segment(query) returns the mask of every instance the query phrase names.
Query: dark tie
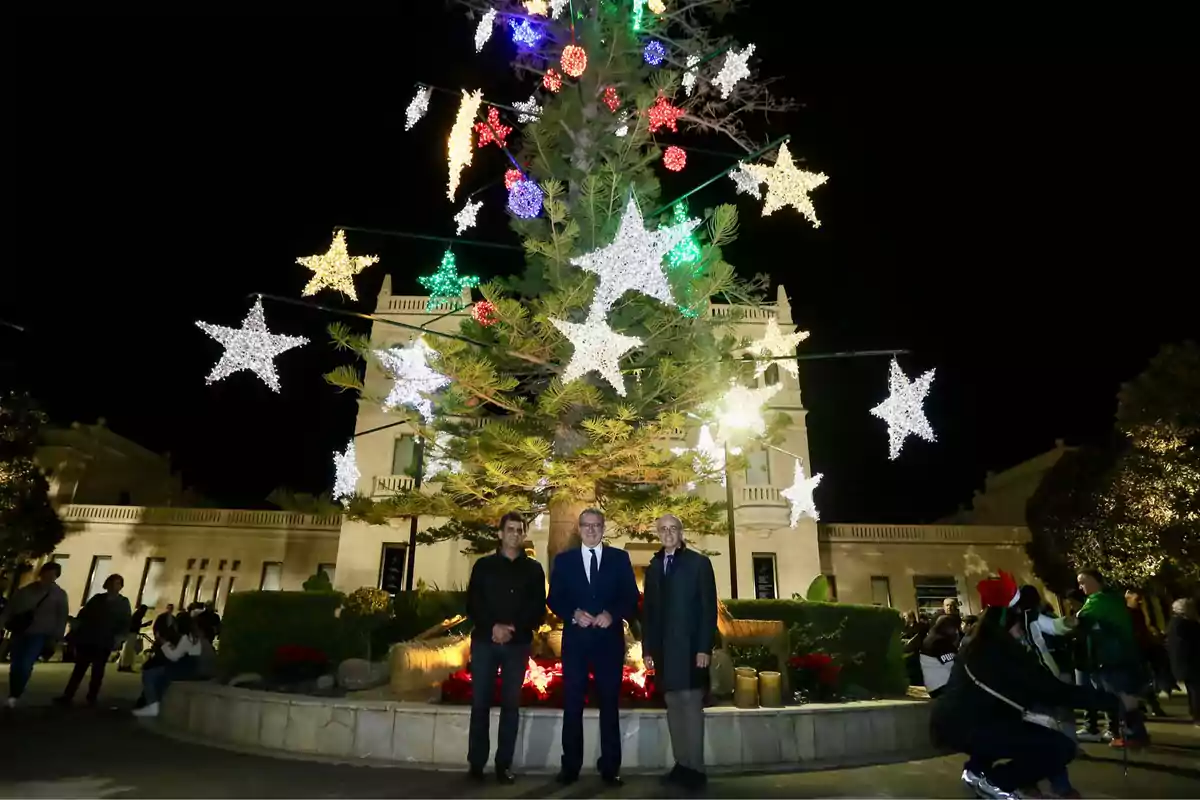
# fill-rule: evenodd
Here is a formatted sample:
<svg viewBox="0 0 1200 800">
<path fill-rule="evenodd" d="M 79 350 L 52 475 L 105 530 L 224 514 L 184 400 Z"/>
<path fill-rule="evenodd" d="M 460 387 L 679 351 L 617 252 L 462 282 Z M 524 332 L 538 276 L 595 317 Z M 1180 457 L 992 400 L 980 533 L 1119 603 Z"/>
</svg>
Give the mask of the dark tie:
<svg viewBox="0 0 1200 800">
<path fill-rule="evenodd" d="M 590 550 L 591 554 L 589 576 L 589 582 L 594 582 L 596 576 L 598 572 L 598 558 L 595 549 L 591 548 Z"/>
<path fill-rule="evenodd" d="M 673 554 L 667 554 L 665 558 L 664 569 L 664 575 L 668 575 L 670 572 L 673 558 Z"/>
</svg>

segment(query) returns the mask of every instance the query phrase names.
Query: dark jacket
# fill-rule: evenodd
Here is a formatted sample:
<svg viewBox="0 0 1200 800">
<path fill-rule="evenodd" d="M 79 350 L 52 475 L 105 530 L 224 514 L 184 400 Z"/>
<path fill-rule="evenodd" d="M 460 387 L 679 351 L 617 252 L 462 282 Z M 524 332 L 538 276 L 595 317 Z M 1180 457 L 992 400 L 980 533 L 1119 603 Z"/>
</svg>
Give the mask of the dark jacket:
<svg viewBox="0 0 1200 800">
<path fill-rule="evenodd" d="M 1171 617 L 1167 629 L 1167 645 L 1173 677 L 1180 681 L 1200 681 L 1200 622 L 1176 614 Z"/>
<path fill-rule="evenodd" d="M 467 614 L 473 624 L 472 637 L 491 640 L 493 626 L 497 624 L 512 624 L 515 628 L 511 641 L 515 644 L 529 644 L 545 616 L 546 602 L 545 574 L 541 564 L 521 551 L 516 558 L 509 560 L 501 551 L 477 560 L 472 570 L 467 592 Z"/>
<path fill-rule="evenodd" d="M 129 634 L 131 618 L 130 602 L 123 595 L 110 593 L 106 591 L 92 597 L 80 611 L 72 625 L 69 640 L 72 645 L 105 648 L 113 648 Z"/>
<path fill-rule="evenodd" d="M 709 689 L 709 673 L 707 669 L 696 669 L 695 662 L 697 653 L 711 654 L 717 627 L 717 595 L 714 574 L 710 559 L 699 553 L 682 546 L 674 553 L 670 573 L 664 575 L 665 551 L 660 549 L 652 559 L 645 574 L 643 649 L 654 661 L 657 687 L 663 692 L 680 691 L 691 689 Z"/>
<path fill-rule="evenodd" d="M 586 648 L 593 645 L 608 646 L 623 654 L 624 650 L 623 621 L 634 620 L 637 613 L 638 590 L 628 552 L 605 544 L 598 574 L 593 581 L 589 582 L 580 547 L 573 547 L 556 555 L 551 568 L 548 603 L 550 608 L 564 623 L 563 644 L 564 655 L 577 646 Z M 613 619 L 613 623 L 607 630 L 596 627 L 581 628 L 573 623 L 574 613 L 577 608 L 594 615 L 607 611 Z"/>
<path fill-rule="evenodd" d="M 977 686 L 967 674 L 968 667 L 978 680 L 1028 710 L 1039 711 L 1060 707 L 1077 708 L 1099 707 L 1101 698 L 1093 689 L 1062 683 L 1049 674 L 1020 642 L 1003 631 L 979 631 L 958 654 L 948 682 L 934 705 L 931 722 L 935 743 L 967 753 L 977 730 L 991 727 L 997 719 L 1021 720 L 1021 712 Z"/>
</svg>

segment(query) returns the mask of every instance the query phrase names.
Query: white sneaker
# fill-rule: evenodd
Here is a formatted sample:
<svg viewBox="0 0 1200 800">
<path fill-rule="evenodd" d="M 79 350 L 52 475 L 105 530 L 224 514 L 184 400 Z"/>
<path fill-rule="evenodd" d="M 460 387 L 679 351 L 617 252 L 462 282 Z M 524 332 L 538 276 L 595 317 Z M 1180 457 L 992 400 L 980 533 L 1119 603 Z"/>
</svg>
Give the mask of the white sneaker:
<svg viewBox="0 0 1200 800">
<path fill-rule="evenodd" d="M 963 783 L 974 792 L 975 796 L 992 800 L 1015 800 L 1017 795 L 1000 789 L 993 784 L 983 775 L 966 770 L 964 770 L 962 776 Z"/>
<path fill-rule="evenodd" d="M 1092 732 L 1085 728 L 1081 728 L 1076 733 L 1077 740 L 1081 742 L 1100 743 L 1104 743 L 1111 742 L 1113 736 L 1111 732 L 1107 730 L 1100 732 Z"/>
<path fill-rule="evenodd" d="M 147 705 L 141 708 L 135 709 L 131 712 L 135 717 L 153 718 L 159 716 L 160 710 L 160 704 L 156 702 Z"/>
<path fill-rule="evenodd" d="M 18 698 L 10 696 L 6 699 L 5 706 L 10 709 L 16 708 L 19 702 Z"/>
</svg>

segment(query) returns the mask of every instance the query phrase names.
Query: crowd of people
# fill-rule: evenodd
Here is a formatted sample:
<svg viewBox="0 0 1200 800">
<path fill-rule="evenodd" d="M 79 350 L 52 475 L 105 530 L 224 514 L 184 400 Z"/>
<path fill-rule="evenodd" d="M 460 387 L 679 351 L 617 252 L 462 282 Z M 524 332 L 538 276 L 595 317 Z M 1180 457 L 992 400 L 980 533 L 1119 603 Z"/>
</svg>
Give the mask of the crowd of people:
<svg viewBox="0 0 1200 800">
<path fill-rule="evenodd" d="M 1111 588 L 1097 570 L 1085 568 L 1078 576 L 1078 589 L 1067 598 L 1063 616 L 1056 615 L 1034 586 L 1020 586 L 1006 573 L 978 584 L 984 613 L 978 617 L 962 617 L 957 599 L 946 599 L 942 611 L 930 620 L 908 611 L 902 635 L 910 677 L 914 685 L 924 685 L 935 702 L 931 726 L 936 743 L 968 756 L 961 778 L 978 796 L 998 798 L 1039 796 L 1037 786 L 1044 781 L 1054 797 L 1079 797 L 1068 777 L 1068 766 L 1077 753 L 1077 741 L 1108 742 L 1113 748 L 1140 748 L 1149 744 L 1145 713 L 1164 715 L 1157 694 L 1174 692 L 1183 683 L 1194 725 L 1200 723 L 1200 619 L 1193 599 L 1176 600 L 1165 633 L 1148 625 L 1139 591 Z"/>
<path fill-rule="evenodd" d="M 221 620 L 212 603 L 196 602 L 176 615 L 173 603 L 151 623 L 144 620 L 150 609 L 144 604 L 134 609 L 122 593 L 125 584 L 121 575 L 109 575 L 103 583 L 103 590 L 88 600 L 73 619 L 70 615 L 67 594 L 56 584 L 62 572 L 59 563 L 47 562 L 39 571 L 38 579 L 17 591 L 0 612 L 0 629 L 6 633 L 5 645 L 10 663 L 7 708 L 18 706 L 37 663 L 59 654 L 74 666 L 61 695 L 54 700 L 56 705 L 70 708 L 85 677 L 90 673 L 85 703 L 96 706 L 109 662 L 117 659 L 119 671 L 132 671 L 141 660 L 142 694 L 133 713 L 139 716 L 157 716 L 162 693 L 172 681 L 215 677 L 215 643 L 219 635 Z M 150 636 L 142 632 L 151 626 Z"/>
</svg>

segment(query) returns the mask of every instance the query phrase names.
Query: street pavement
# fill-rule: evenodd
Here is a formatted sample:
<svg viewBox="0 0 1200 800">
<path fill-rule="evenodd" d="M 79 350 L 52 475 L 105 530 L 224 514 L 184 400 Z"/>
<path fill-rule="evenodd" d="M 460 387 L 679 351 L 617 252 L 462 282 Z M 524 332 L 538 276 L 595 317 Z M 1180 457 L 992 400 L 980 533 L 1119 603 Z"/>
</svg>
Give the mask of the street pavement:
<svg viewBox="0 0 1200 800">
<path fill-rule="evenodd" d="M 680 797 L 681 793 L 661 786 L 653 775 L 627 775 L 625 787 L 611 789 L 592 776 L 571 787 L 559 787 L 548 775 L 522 776 L 514 786 L 470 783 L 462 773 L 334 764 L 242 754 L 169 739 L 127 714 L 138 689 L 138 675 L 109 673 L 98 709 L 60 709 L 49 705 L 67 679 L 69 665 L 40 663 L 23 706 L 0 715 L 0 797 L 191 798 L 195 797 L 274 798 L 490 797 L 495 798 Z M 762 774 L 715 775 L 706 796 L 740 798 L 831 797 L 967 797 L 958 780 L 962 758 L 946 757 L 888 765 L 850 769 Z M 1183 720 L 1179 700 L 1166 704 L 1175 717 L 1150 724 L 1155 744 L 1148 752 L 1131 755 L 1127 777 L 1123 774 L 1121 754 L 1101 745 L 1086 745 L 1087 755 L 1071 766 L 1071 776 L 1084 797 L 1171 798 L 1200 797 L 1200 730 Z M 6 689 L 8 665 L 0 665 L 0 680 Z"/>
</svg>

